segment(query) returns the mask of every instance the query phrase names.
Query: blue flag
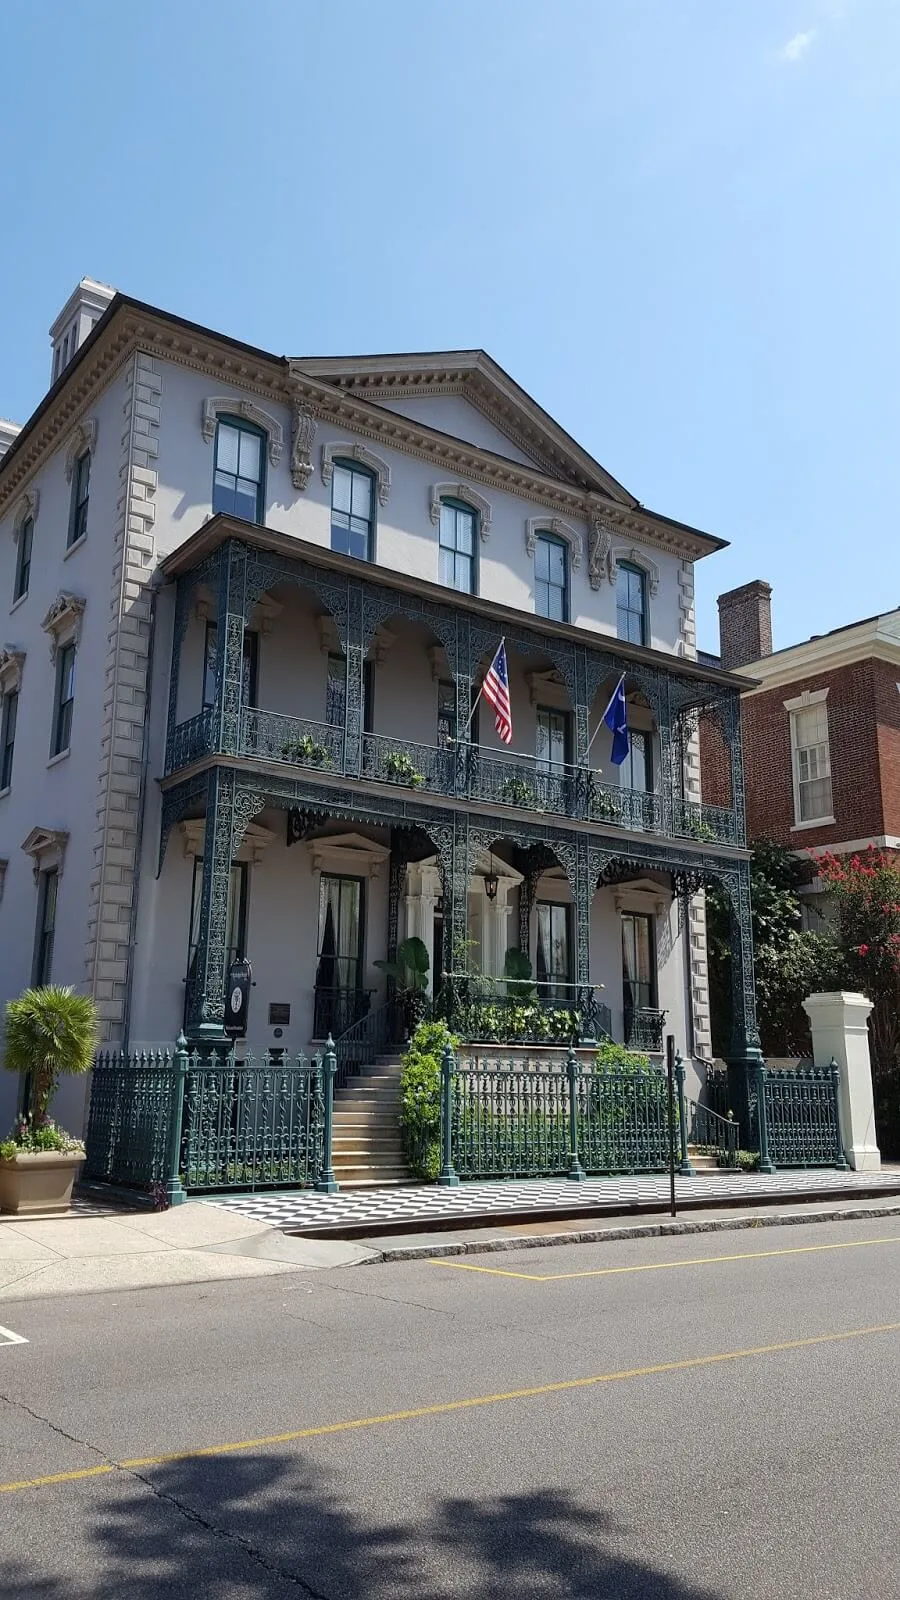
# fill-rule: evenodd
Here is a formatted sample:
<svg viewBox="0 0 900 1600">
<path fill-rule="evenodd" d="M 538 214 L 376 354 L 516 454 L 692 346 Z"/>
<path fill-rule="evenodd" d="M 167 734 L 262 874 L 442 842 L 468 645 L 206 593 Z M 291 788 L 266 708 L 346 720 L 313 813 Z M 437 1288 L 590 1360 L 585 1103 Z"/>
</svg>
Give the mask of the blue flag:
<svg viewBox="0 0 900 1600">
<path fill-rule="evenodd" d="M 629 753 L 630 745 L 624 684 L 626 679 L 623 673 L 614 691 L 603 717 L 603 722 L 612 730 L 613 736 L 611 754 L 611 762 L 618 767 L 624 762 Z"/>
</svg>

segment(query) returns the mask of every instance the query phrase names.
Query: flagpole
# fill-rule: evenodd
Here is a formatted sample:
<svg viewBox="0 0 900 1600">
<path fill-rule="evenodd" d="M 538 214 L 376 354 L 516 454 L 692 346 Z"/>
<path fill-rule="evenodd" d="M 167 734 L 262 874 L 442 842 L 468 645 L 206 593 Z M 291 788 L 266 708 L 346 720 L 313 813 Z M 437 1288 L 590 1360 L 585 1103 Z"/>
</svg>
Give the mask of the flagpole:
<svg viewBox="0 0 900 1600">
<path fill-rule="evenodd" d="M 605 719 L 625 680 L 626 672 L 623 672 L 615 687 L 602 716 L 589 741 L 584 758 L 587 763 L 591 748 L 600 730 L 605 724 Z"/>
<path fill-rule="evenodd" d="M 457 742 L 464 742 L 468 735 L 474 716 L 483 693 L 484 679 L 485 673 L 474 702 L 461 739 L 457 739 Z M 490 667 L 496 659 L 505 643 L 505 636 L 503 636 L 488 667 L 487 671 L 490 671 Z"/>
</svg>

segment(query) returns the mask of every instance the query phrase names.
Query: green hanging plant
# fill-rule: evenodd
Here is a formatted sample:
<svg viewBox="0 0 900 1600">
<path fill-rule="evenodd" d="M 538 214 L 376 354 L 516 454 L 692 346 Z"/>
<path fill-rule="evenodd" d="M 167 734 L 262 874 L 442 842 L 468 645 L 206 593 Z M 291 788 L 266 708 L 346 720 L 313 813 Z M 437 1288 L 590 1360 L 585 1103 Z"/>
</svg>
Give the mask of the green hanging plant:
<svg viewBox="0 0 900 1600">
<path fill-rule="evenodd" d="M 425 781 L 424 775 L 417 768 L 409 755 L 403 751 L 391 751 L 385 756 L 384 765 L 385 775 L 392 781 L 406 784 L 412 788 L 421 787 Z"/>
</svg>

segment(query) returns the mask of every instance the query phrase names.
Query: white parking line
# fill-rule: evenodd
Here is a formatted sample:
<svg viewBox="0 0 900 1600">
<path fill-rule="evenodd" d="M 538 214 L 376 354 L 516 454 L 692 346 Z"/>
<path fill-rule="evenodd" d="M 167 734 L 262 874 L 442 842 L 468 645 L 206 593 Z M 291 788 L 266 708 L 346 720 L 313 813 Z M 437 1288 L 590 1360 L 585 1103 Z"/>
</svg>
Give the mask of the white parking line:
<svg viewBox="0 0 900 1600">
<path fill-rule="evenodd" d="M 29 1343 L 28 1339 L 23 1336 L 18 1334 L 7 1328 L 0 1326 L 0 1345 L 15 1345 Z"/>
</svg>

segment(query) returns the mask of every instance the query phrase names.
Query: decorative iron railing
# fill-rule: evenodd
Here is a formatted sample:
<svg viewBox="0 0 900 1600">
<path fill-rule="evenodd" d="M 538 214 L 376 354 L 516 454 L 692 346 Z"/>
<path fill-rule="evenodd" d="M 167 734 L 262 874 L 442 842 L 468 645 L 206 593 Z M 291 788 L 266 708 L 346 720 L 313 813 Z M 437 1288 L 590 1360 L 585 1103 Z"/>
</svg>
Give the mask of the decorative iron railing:
<svg viewBox="0 0 900 1600">
<path fill-rule="evenodd" d="M 372 996 L 375 991 L 351 987 L 339 987 L 317 986 L 314 991 L 313 1022 L 313 1039 L 322 1041 L 329 1036 L 336 1038 L 346 1033 L 348 1029 L 366 1016 L 370 1009 Z"/>
<path fill-rule="evenodd" d="M 335 1089 L 341 1089 L 349 1077 L 363 1068 L 372 1065 L 379 1056 L 404 1044 L 407 1020 L 404 997 L 398 995 L 369 1011 L 335 1038 L 334 1045 L 337 1066 Z"/>
<path fill-rule="evenodd" d="M 666 1012 L 650 1008 L 626 1008 L 624 1016 L 624 1043 L 628 1049 L 660 1053 L 663 1048 L 663 1034 Z"/>
<path fill-rule="evenodd" d="M 340 773 L 343 768 L 343 728 L 310 720 L 252 708 L 245 708 L 241 718 L 240 753 L 246 756 Z"/>
<path fill-rule="evenodd" d="M 272 1055 L 237 1057 L 235 1051 L 188 1050 L 182 1037 L 174 1049 L 134 1053 L 100 1052 L 92 1073 L 84 1177 L 153 1192 L 175 1204 L 188 1192 L 296 1185 L 335 1188 L 331 1164 L 333 1083 L 337 1064 L 330 1042 L 323 1057 Z"/>
<path fill-rule="evenodd" d="M 839 1069 L 834 1061 L 828 1068 L 800 1067 L 793 1069 L 761 1069 L 757 1084 L 757 1104 L 761 1158 L 765 1153 L 776 1168 L 822 1166 L 846 1168 L 840 1114 L 839 1087 Z"/>
<path fill-rule="evenodd" d="M 707 805 L 676 797 L 673 803 L 673 833 L 677 836 L 712 842 L 743 846 L 746 842 L 744 817 L 741 808 L 732 809 Z"/>
<path fill-rule="evenodd" d="M 185 767 L 213 752 L 215 748 L 215 707 L 208 706 L 195 716 L 175 726 L 167 739 L 166 770 L 172 772 Z"/>
<path fill-rule="evenodd" d="M 628 1173 L 661 1171 L 669 1167 L 671 1143 L 674 1147 L 676 1163 L 680 1161 L 678 1124 L 670 1127 L 667 1078 L 663 1072 L 653 1068 L 629 1070 L 599 1070 L 581 1074 L 577 1082 L 579 1121 L 579 1153 L 582 1165 L 588 1173 Z"/>
<path fill-rule="evenodd" d="M 462 1178 L 565 1176 L 579 1181 L 590 1173 L 663 1171 L 673 1159 L 683 1172 L 688 1170 L 684 1132 L 685 1120 L 669 1103 L 667 1078 L 656 1069 L 612 1070 L 580 1067 L 573 1048 L 532 1059 L 501 1060 L 474 1055 L 458 1057 L 450 1044 L 445 1048 L 441 1069 L 441 1184 L 455 1184 Z M 676 1077 L 679 1096 L 683 1090 L 683 1072 L 680 1066 Z"/>
<path fill-rule="evenodd" d="M 733 1167 L 738 1164 L 739 1126 L 731 1115 L 722 1115 L 710 1106 L 694 1100 L 687 1100 L 686 1107 L 688 1126 L 688 1142 L 701 1153 L 715 1155 L 721 1167 Z"/>
<path fill-rule="evenodd" d="M 587 775 L 583 769 L 564 763 L 545 763 L 518 753 L 505 756 L 499 753 L 487 755 L 476 746 L 470 746 L 468 766 L 468 795 L 470 799 L 542 813 L 551 812 L 563 815 L 575 815 L 578 810 L 578 798 L 584 794 Z"/>
<path fill-rule="evenodd" d="M 173 1163 L 172 1140 L 178 1113 L 181 1083 L 171 1050 L 126 1054 L 108 1050 L 97 1054 L 91 1078 L 89 1114 L 85 1145 L 84 1177 L 147 1190 L 167 1183 Z"/>
<path fill-rule="evenodd" d="M 185 1188 L 191 1192 L 281 1186 L 310 1186 L 320 1176 L 324 1165 L 324 1090 L 321 1058 L 310 1061 L 302 1055 L 278 1061 L 267 1053 L 258 1059 L 249 1056 L 237 1061 L 232 1051 L 220 1057 L 214 1050 L 207 1058 L 191 1053 L 186 1081 L 181 1148 L 181 1174 Z"/>
<path fill-rule="evenodd" d="M 540 1044 L 589 1043 L 611 1035 L 611 1015 L 608 1007 L 599 999 L 602 988 L 553 981 L 552 986 L 537 980 L 502 979 L 480 974 L 445 973 L 434 1006 L 435 1014 L 445 1019 L 460 1038 L 466 1042 Z"/>
<path fill-rule="evenodd" d="M 365 733 L 362 745 L 362 776 L 414 789 L 422 788 L 445 795 L 451 795 L 455 792 L 457 755 L 454 747 L 435 747 L 407 740 Z"/>
<path fill-rule="evenodd" d="M 613 784 L 602 784 L 592 779 L 589 794 L 589 815 L 591 820 L 620 826 L 636 831 L 661 832 L 662 820 L 661 798 L 657 793 L 631 789 Z"/>
</svg>

